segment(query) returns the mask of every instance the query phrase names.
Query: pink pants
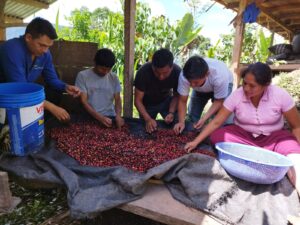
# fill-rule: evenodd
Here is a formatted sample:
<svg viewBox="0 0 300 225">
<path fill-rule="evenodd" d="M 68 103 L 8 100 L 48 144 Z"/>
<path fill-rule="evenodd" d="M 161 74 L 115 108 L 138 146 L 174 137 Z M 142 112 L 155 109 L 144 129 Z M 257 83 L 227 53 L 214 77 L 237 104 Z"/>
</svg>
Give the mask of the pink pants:
<svg viewBox="0 0 300 225">
<path fill-rule="evenodd" d="M 257 137 L 253 137 L 251 133 L 246 131 L 242 128 L 236 125 L 229 125 L 216 130 L 211 134 L 210 139 L 214 146 L 217 142 L 231 142 L 245 144 L 264 148 L 281 154 L 286 155 L 293 153 L 297 153 L 300 154 L 300 145 L 292 133 L 286 130 L 279 130 L 271 133 L 269 136 L 261 135 Z"/>
</svg>

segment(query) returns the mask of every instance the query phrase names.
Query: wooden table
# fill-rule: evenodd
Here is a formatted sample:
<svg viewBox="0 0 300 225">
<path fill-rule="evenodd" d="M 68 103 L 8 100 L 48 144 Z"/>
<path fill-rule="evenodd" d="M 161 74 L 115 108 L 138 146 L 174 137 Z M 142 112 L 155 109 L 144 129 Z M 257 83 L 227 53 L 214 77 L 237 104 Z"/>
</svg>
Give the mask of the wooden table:
<svg viewBox="0 0 300 225">
<path fill-rule="evenodd" d="M 176 200 L 172 197 L 169 191 L 164 184 L 157 184 L 149 183 L 146 192 L 142 198 L 129 203 L 117 207 L 123 210 L 129 212 L 151 219 L 159 222 L 171 225 L 220 225 L 221 223 L 209 216 L 205 212 L 188 207 Z"/>
<path fill-rule="evenodd" d="M 274 65 L 270 65 L 270 68 L 273 70 L 271 71 L 275 71 L 282 72 L 280 71 L 289 72 L 300 69 L 300 64 L 298 63 L 296 64 L 288 64 L 276 65 L 278 66 Z"/>
<path fill-rule="evenodd" d="M 277 65 L 269 65 L 272 71 L 275 72 L 289 72 L 300 69 L 300 61 L 298 60 L 296 61 L 294 61 L 294 63 L 283 64 Z M 239 71 L 241 71 L 246 68 L 250 64 L 240 64 L 239 69 Z"/>
</svg>

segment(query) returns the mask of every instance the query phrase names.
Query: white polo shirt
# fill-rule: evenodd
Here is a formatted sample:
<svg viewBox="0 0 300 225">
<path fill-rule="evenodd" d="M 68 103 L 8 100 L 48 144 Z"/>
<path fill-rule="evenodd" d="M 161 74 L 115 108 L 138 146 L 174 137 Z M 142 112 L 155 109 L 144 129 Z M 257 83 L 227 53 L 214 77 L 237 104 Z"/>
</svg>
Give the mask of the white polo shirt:
<svg viewBox="0 0 300 225">
<path fill-rule="evenodd" d="M 209 70 L 209 74 L 205 82 L 201 87 L 197 87 L 193 88 L 195 91 L 208 93 L 209 92 L 213 92 L 214 94 L 214 98 L 217 99 L 222 99 L 226 98 L 229 94 L 229 87 L 233 82 L 233 76 L 231 72 L 226 65 L 226 64 L 218 60 L 209 58 L 207 58 L 203 59 L 207 62 Z M 189 95 L 190 83 L 184 76 L 182 71 L 179 77 L 178 88 L 178 93 L 183 96 L 187 96 Z"/>
</svg>

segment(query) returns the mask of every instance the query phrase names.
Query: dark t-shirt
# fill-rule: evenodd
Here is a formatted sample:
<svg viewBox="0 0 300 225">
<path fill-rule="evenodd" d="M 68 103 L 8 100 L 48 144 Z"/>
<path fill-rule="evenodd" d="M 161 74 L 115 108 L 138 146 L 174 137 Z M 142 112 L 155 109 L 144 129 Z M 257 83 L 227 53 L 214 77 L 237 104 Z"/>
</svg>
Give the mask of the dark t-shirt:
<svg viewBox="0 0 300 225">
<path fill-rule="evenodd" d="M 156 78 L 152 69 L 152 63 L 146 63 L 138 70 L 135 79 L 134 83 L 135 87 L 144 93 L 143 104 L 146 106 L 150 106 L 159 104 L 163 102 L 167 97 L 172 96 L 173 92 L 177 92 L 178 80 L 181 69 L 178 65 L 174 64 L 172 71 L 170 75 L 167 79 L 163 80 L 159 80 Z"/>
</svg>

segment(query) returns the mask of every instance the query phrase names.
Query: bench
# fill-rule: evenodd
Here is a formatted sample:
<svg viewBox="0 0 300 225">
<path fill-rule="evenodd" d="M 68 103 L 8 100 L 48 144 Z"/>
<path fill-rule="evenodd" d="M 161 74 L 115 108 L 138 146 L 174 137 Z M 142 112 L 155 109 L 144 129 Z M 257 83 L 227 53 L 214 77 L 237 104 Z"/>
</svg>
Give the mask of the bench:
<svg viewBox="0 0 300 225">
<path fill-rule="evenodd" d="M 217 221 L 217 219 L 213 218 L 206 213 L 202 211 L 192 208 L 186 206 L 173 198 L 169 191 L 164 184 L 154 183 L 148 183 L 147 189 L 142 198 L 125 204 L 118 207 L 118 208 L 131 213 L 151 219 L 155 221 L 171 225 L 220 225 L 221 223 Z"/>
</svg>

